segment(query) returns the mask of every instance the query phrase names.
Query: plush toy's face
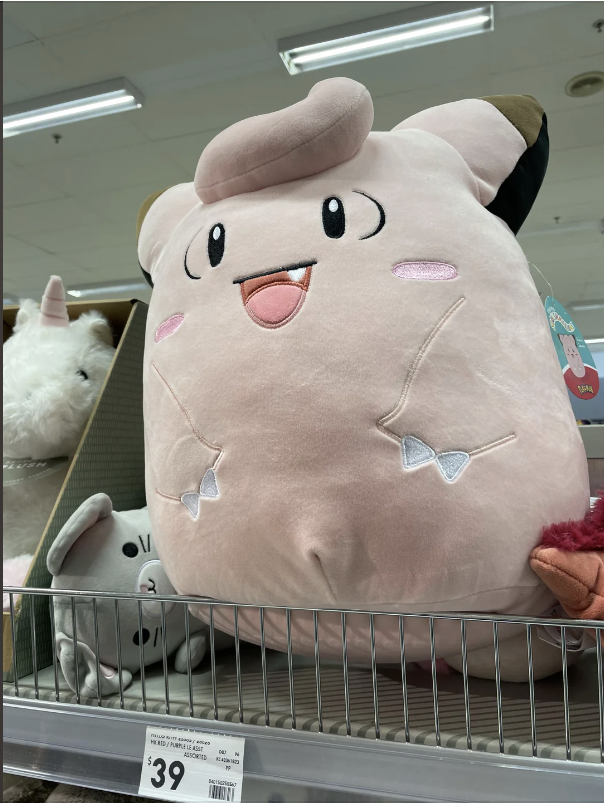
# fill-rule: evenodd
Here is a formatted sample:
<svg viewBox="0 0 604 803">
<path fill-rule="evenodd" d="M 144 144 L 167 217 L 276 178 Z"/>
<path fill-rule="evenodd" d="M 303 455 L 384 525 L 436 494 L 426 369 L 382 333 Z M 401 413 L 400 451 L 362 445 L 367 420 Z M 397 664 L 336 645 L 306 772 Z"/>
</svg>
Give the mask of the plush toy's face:
<svg viewBox="0 0 604 803">
<path fill-rule="evenodd" d="M 543 488 L 548 487 L 549 515 L 582 507 L 586 498 L 584 460 L 542 309 L 524 256 L 510 230 L 530 208 L 530 200 L 513 188 L 527 170 L 543 171 L 541 111 L 527 136 L 500 111 L 497 98 L 492 104 L 477 99 L 426 111 L 388 133 L 365 133 L 355 153 L 319 172 L 301 174 L 288 150 L 256 168 L 247 164 L 248 150 L 227 149 L 224 139 L 202 156 L 195 184 L 170 189 L 152 205 L 141 231 L 139 254 L 154 283 L 145 354 L 145 409 L 148 501 L 161 558 L 178 591 L 262 604 L 488 609 L 544 605 L 546 594 L 526 561 L 544 523 Z M 566 470 L 558 470 L 551 434 L 543 438 L 531 412 L 536 399 L 561 426 L 557 443 L 564 442 Z M 274 177 L 280 160 L 292 168 L 287 181 Z M 261 147 L 279 121 L 269 126 L 253 147 Z M 519 524 L 509 503 L 512 495 L 523 517 Z M 533 100 L 523 102 L 529 117 L 534 113 Z M 578 479 L 568 488 L 569 464 Z"/>
<path fill-rule="evenodd" d="M 372 281 L 370 272 L 402 270 L 395 257 L 402 227 L 397 226 L 398 238 L 385 229 L 387 213 L 378 199 L 352 187 L 363 184 L 362 178 L 355 184 L 339 176 L 336 168 L 330 181 L 317 182 L 305 192 L 298 186 L 295 193 L 282 192 L 281 198 L 261 197 L 249 207 L 224 202 L 213 207 L 199 209 L 200 229 L 187 249 L 183 263 L 184 275 L 194 281 L 207 279 L 210 272 L 217 271 L 216 280 L 224 285 L 224 304 L 230 305 L 233 296 L 254 323 L 265 329 L 277 329 L 291 322 L 303 308 L 307 298 L 312 298 L 315 283 L 321 285 L 321 273 L 325 272 L 331 277 L 344 266 L 349 282 L 354 273 L 363 270 L 368 271 L 367 280 Z M 381 241 L 376 249 L 369 240 L 379 235 L 389 243 L 392 256 L 387 255 L 388 245 Z M 415 277 L 437 278 L 426 264 Z M 454 278 L 456 272 L 447 265 L 438 278 Z M 330 286 L 329 304 L 337 304 L 337 286 Z M 205 292 L 202 286 L 191 285 L 190 291 L 197 294 Z M 396 224 L 393 214 L 390 230 Z M 382 200 L 388 191 L 381 189 Z"/>
<path fill-rule="evenodd" d="M 99 314 L 91 313 L 62 328 L 40 325 L 40 312 L 33 302 L 24 302 L 19 312 L 14 334 L 6 341 L 3 351 L 3 455 L 18 458 L 42 458 L 73 455 L 102 386 L 114 354 L 114 348 L 106 342 L 112 338 L 107 323 Z"/>
<path fill-rule="evenodd" d="M 559 337 L 570 368 L 574 375 L 579 378 L 585 376 L 586 371 L 584 363 L 577 346 L 575 338 L 573 335 L 565 335 L 561 334 Z"/>
</svg>

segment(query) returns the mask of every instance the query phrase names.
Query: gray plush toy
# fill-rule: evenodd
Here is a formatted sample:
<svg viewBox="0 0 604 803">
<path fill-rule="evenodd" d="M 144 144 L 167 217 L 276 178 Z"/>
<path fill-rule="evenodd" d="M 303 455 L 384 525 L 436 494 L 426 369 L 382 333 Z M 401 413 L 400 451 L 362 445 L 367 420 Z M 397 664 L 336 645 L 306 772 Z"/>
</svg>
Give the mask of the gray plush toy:
<svg viewBox="0 0 604 803">
<path fill-rule="evenodd" d="M 165 572 L 153 544 L 147 508 L 122 512 L 113 511 L 111 499 L 101 493 L 91 497 L 78 508 L 61 530 L 48 552 L 47 565 L 53 577 L 52 588 L 77 590 L 149 593 L 149 600 L 142 603 L 144 665 L 149 665 L 162 659 L 161 603 L 152 599 L 155 594 L 167 595 L 176 593 Z M 75 597 L 79 686 L 82 696 L 97 696 L 97 682 L 93 604 L 91 597 Z M 119 688 L 115 608 L 114 599 L 97 598 L 99 661 L 102 694 L 116 693 Z M 135 600 L 122 600 L 119 604 L 123 688 L 127 686 L 140 665 L 138 606 Z M 54 597 L 57 653 L 64 676 L 71 689 L 75 691 L 75 668 L 71 597 Z M 167 649 L 169 655 L 176 652 L 174 665 L 178 672 L 187 672 L 187 653 L 184 604 L 165 602 Z M 207 626 L 190 615 L 190 652 L 192 669 L 200 663 L 206 651 Z"/>
</svg>

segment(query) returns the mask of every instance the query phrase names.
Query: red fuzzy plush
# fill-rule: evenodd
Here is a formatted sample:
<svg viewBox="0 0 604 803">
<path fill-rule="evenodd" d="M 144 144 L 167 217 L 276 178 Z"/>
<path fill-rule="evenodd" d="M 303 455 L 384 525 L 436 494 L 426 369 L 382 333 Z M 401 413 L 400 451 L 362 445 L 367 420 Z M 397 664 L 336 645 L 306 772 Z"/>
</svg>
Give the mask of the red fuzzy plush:
<svg viewBox="0 0 604 803">
<path fill-rule="evenodd" d="M 583 520 L 553 524 L 543 530 L 542 546 L 553 547 L 566 551 L 604 549 L 604 488 L 598 493 L 598 499 L 593 507 Z"/>
</svg>

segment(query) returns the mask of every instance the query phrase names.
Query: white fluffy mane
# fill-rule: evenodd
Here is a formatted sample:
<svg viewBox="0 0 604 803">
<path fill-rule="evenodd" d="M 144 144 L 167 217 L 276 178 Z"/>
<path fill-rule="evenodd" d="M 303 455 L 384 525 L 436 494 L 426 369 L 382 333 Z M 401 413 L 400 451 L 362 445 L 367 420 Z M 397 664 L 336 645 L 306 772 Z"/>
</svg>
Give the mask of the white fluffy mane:
<svg viewBox="0 0 604 803">
<path fill-rule="evenodd" d="M 73 456 L 106 376 L 114 354 L 110 329 L 106 319 L 96 311 L 85 313 L 78 319 L 63 327 L 40 325 L 41 312 L 34 300 L 27 299 L 21 302 L 13 333 L 3 346 L 3 455 L 7 457 L 41 459 L 60 456 Z"/>
</svg>

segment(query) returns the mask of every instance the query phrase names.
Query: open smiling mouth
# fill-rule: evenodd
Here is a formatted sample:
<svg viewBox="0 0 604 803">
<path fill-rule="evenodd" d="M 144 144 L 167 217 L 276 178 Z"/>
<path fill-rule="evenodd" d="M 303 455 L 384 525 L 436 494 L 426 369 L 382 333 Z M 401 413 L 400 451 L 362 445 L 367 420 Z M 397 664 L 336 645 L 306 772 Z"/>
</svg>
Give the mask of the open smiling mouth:
<svg viewBox="0 0 604 803">
<path fill-rule="evenodd" d="M 242 299 L 246 310 L 253 321 L 264 328 L 279 328 L 294 318 L 304 302 L 309 286 L 313 266 L 317 264 L 315 259 L 287 266 L 235 280 L 234 284 L 240 284 Z"/>
</svg>

